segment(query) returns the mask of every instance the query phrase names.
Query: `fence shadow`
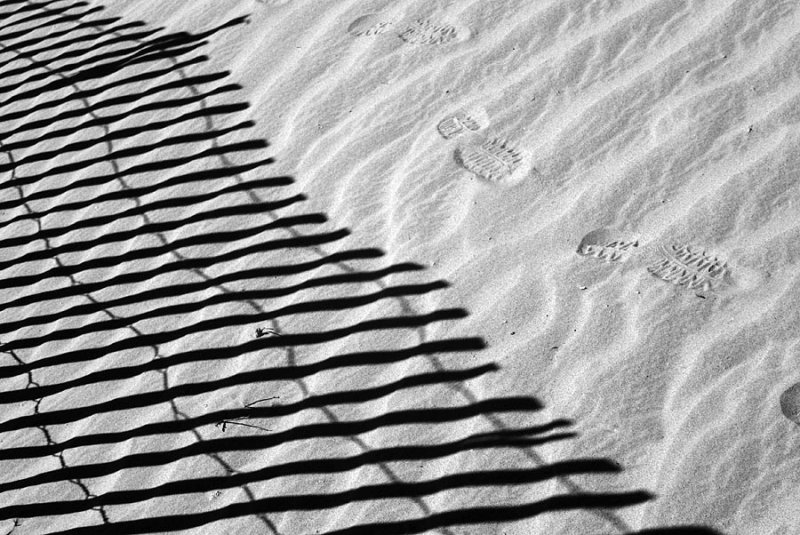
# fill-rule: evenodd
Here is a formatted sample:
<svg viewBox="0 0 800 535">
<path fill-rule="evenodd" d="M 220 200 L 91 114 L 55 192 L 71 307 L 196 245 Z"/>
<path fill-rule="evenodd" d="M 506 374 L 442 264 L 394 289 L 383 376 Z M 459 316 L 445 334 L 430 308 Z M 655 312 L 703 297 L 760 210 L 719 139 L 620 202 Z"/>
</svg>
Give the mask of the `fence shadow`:
<svg viewBox="0 0 800 535">
<path fill-rule="evenodd" d="M 448 288 L 446 281 L 426 279 L 424 267 L 412 262 L 385 264 L 382 250 L 347 246 L 348 229 L 334 227 L 323 213 L 303 213 L 304 194 L 291 193 L 292 177 L 270 175 L 266 141 L 245 136 L 254 123 L 235 119 L 249 105 L 233 100 L 239 85 L 225 82 L 228 72 L 200 73 L 205 57 L 198 54 L 208 40 L 247 21 L 241 17 L 199 33 L 164 33 L 163 29 L 101 16 L 103 8 L 85 2 L 2 0 L 0 4 L 0 156 L 0 289 L 4 295 L 0 318 L 0 391 L 1 520 L 46 519 L 51 524 L 92 511 L 92 521 L 78 527 L 59 527 L 50 533 L 161 533 L 195 528 L 226 519 L 254 516 L 265 532 L 281 533 L 271 514 L 299 514 L 392 499 L 414 504 L 418 516 L 400 521 L 360 522 L 328 534 L 419 533 L 473 524 L 500 523 L 577 510 L 591 510 L 620 531 L 615 510 L 644 503 L 654 497 L 644 490 L 598 493 L 577 491 L 571 476 L 620 473 L 621 467 L 609 459 L 591 458 L 543 462 L 536 447 L 577 437 L 569 420 L 556 420 L 518 428 L 504 426 L 499 414 L 535 414 L 543 408 L 535 397 L 474 398 L 464 382 L 500 372 L 495 364 L 464 367 L 459 358 L 484 348 L 481 337 L 429 339 L 428 327 L 465 318 L 469 312 L 459 308 L 419 312 L 412 299 Z M 392 467 L 399 463 L 432 461 L 472 451 L 493 457 L 510 450 L 527 454 L 528 468 L 453 471 L 438 477 L 406 481 Z M 537 501 L 499 506 L 477 503 L 443 511 L 432 510 L 426 499 L 449 491 L 530 486 L 550 481 L 562 482 L 562 491 Z M 254 488 L 279 478 L 344 473 L 377 466 L 385 479 L 338 491 L 259 495 Z M 200 505 L 181 513 L 121 521 L 108 511 L 124 505 L 239 488 L 244 500 L 223 506 Z M 252 400 L 239 406 L 188 413 L 182 403 L 229 389 L 258 385 L 265 391 L 282 382 L 294 384 L 304 394 L 296 401 Z M 93 490 L 107 477 L 121 478 L 190 458 L 215 467 L 223 476 L 201 475 L 132 488 L 125 484 L 96 494 Z M 342 418 L 343 410 L 396 396 L 408 399 L 435 388 L 460 392 L 461 404 L 401 408 Z M 239 469 L 225 456 L 239 452 L 267 452 L 302 443 L 309 454 L 248 469 Z M 132 411 L 168 406 L 170 418 L 102 430 L 82 424 L 109 416 L 122 423 Z M 337 372 L 381 378 L 359 386 L 314 393 L 307 382 Z M 360 435 L 402 427 L 419 429 L 420 441 L 371 447 Z M 224 365 L 239 358 L 260 364 L 231 373 L 176 379 L 177 372 L 192 367 Z M 152 440 L 152 448 L 103 460 L 80 452 L 142 439 Z M 357 336 L 359 351 L 324 350 L 329 356 L 306 362 L 297 353 L 307 348 L 338 347 L 336 341 Z M 330 457 L 313 444 L 332 439 L 349 442 L 359 453 Z M 317 330 L 293 332 L 289 319 L 303 315 L 320 319 Z M 639 531 L 646 534 L 714 533 L 707 528 L 687 526 Z M 58 404 L 99 388 L 105 393 L 72 407 Z M 158 377 L 156 389 L 133 389 L 147 373 Z M 408 335 L 389 348 L 381 339 L 400 331 Z M 296 421 L 311 410 L 322 414 L 323 421 Z M 64 483 L 79 493 L 43 493 Z M 445 440 L 423 430 L 447 427 L 448 431 Z M 405 366 L 416 360 L 426 362 L 426 372 Z M 246 340 L 230 339 L 233 332 L 250 332 Z M 191 443 L 169 441 L 178 435 L 191 437 Z M 385 381 L 385 369 L 403 372 Z M 295 422 L 274 430 L 269 422 Z M 476 418 L 492 431 L 475 430 Z"/>
</svg>

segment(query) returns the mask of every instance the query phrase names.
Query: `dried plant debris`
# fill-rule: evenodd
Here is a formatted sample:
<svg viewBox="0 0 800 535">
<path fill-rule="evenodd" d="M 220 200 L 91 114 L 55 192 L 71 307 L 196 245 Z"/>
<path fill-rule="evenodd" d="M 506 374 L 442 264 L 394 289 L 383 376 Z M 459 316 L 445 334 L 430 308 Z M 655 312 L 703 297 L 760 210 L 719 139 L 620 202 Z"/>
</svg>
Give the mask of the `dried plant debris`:
<svg viewBox="0 0 800 535">
<path fill-rule="evenodd" d="M 257 327 L 255 330 L 255 334 L 257 338 L 269 336 L 281 336 L 281 333 L 274 329 L 270 328 Z"/>
<path fill-rule="evenodd" d="M 222 432 L 225 432 L 228 425 L 236 425 L 260 430 L 268 432 L 272 431 L 272 429 L 257 425 L 254 424 L 244 423 L 240 420 L 248 420 L 254 417 L 249 415 L 245 415 L 243 416 L 221 420 L 215 423 L 215 427 L 221 427 Z M 280 396 L 272 396 L 244 404 L 244 409 L 252 409 L 254 405 L 275 399 L 279 399 Z"/>
<path fill-rule="evenodd" d="M 256 425 L 240 422 L 235 420 L 245 419 L 243 417 L 235 419 L 227 420 L 222 420 L 216 423 L 215 422 L 215 427 L 221 427 L 222 432 L 225 432 L 228 425 L 236 425 L 256 429 L 267 432 L 273 431 L 271 429 Z"/>
<path fill-rule="evenodd" d="M 728 271 L 727 265 L 717 257 L 713 257 L 698 249 L 687 245 L 672 245 L 668 247 L 663 246 L 659 249 L 664 259 L 649 267 L 648 272 L 661 279 L 686 288 L 695 290 L 708 291 L 716 288 L 722 284 Z"/>
<path fill-rule="evenodd" d="M 527 171 L 528 158 L 525 153 L 505 140 L 494 138 L 489 138 L 479 145 L 468 145 L 457 149 L 456 154 L 457 161 L 465 168 L 486 181 L 501 184 L 509 184 L 518 182 Z"/>
<path fill-rule="evenodd" d="M 485 128 L 489 125 L 488 116 L 483 108 L 477 108 L 469 110 L 460 110 L 456 112 L 451 116 L 445 118 L 437 125 L 437 129 L 441 136 L 446 139 L 450 139 L 466 131 L 476 132 Z"/>
<path fill-rule="evenodd" d="M 576 252 L 580 255 L 599 259 L 609 262 L 624 262 L 639 245 L 638 239 L 633 235 L 609 229 L 598 229 L 588 233 L 584 236 L 579 244 Z"/>
</svg>

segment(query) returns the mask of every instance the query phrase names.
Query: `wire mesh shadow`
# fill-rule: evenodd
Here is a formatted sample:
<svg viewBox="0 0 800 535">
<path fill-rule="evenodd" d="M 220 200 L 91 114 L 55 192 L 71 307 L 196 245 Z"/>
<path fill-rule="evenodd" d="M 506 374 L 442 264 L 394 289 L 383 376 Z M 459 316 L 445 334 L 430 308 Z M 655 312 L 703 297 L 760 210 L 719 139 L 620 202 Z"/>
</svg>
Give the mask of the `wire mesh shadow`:
<svg viewBox="0 0 800 535">
<path fill-rule="evenodd" d="M 619 465 L 602 457 L 541 463 L 535 447 L 577 437 L 569 420 L 556 420 L 515 428 L 503 425 L 498 415 L 511 413 L 535 416 L 543 407 L 533 396 L 475 399 L 465 383 L 500 371 L 494 363 L 464 367 L 462 357 L 480 352 L 486 344 L 478 337 L 430 339 L 430 326 L 465 319 L 467 311 L 459 308 L 418 311 L 413 300 L 448 288 L 446 281 L 425 279 L 424 266 L 411 262 L 385 264 L 382 250 L 349 245 L 350 230 L 333 226 L 324 214 L 303 212 L 304 194 L 294 193 L 292 177 L 270 175 L 265 140 L 247 138 L 252 121 L 236 119 L 249 105 L 231 101 L 240 86 L 225 82 L 228 72 L 199 72 L 207 58 L 199 53 L 214 35 L 248 22 L 244 16 L 199 33 L 164 33 L 140 23 L 99 17 L 103 9 L 85 2 L 0 0 L 0 120 L 5 127 L 0 135 L 0 240 L 3 304 L 0 314 L 0 350 L 2 467 L 0 519 L 13 519 L 15 526 L 38 518 L 52 526 L 52 533 L 159 533 L 196 528 L 221 520 L 251 517 L 265 532 L 280 533 L 274 515 L 314 513 L 386 501 L 404 503 L 416 512 L 409 518 L 359 521 L 327 531 L 338 534 L 449 532 L 453 526 L 520 521 L 544 514 L 590 509 L 614 525 L 615 510 L 644 503 L 654 497 L 644 490 L 601 493 L 577 492 L 567 484 L 560 493 L 520 504 L 471 504 L 435 511 L 428 499 L 468 489 L 524 488 L 581 475 L 620 473 Z M 244 499 L 220 507 L 202 502 L 180 514 L 156 513 L 145 519 L 114 518 L 120 507 L 217 492 L 237 488 Z M 343 489 L 275 493 L 271 482 L 350 472 L 375 467 L 382 477 Z M 397 465 L 434 461 L 479 452 L 488 466 L 408 480 L 399 474 Z M 104 485 L 105 478 L 131 478 L 178 463 L 202 466 L 218 475 L 196 474 L 131 488 Z M 218 394 L 257 386 L 265 396 L 239 405 L 196 410 L 200 400 L 230 399 Z M 456 392 L 460 403 L 380 409 L 374 404 L 422 399 L 430 392 Z M 247 455 L 299 451 L 304 454 L 255 467 L 235 465 Z M 504 450 L 525 452 L 532 463 L 520 468 L 488 467 Z M 413 430 L 398 442 L 374 445 L 364 436 L 389 435 L 401 428 Z M 357 387 L 338 387 L 337 378 L 356 375 L 371 378 Z M 703 528 L 682 527 L 638 532 L 651 533 L 713 533 Z M 269 392 L 288 383 L 300 394 L 287 401 Z M 329 442 L 346 445 L 350 453 L 325 455 Z M 342 340 L 351 341 L 360 351 L 342 351 Z M 297 331 L 295 318 L 314 318 Z M 41 494 L 52 487 L 76 492 Z M 136 452 L 114 447 L 136 443 Z"/>
</svg>

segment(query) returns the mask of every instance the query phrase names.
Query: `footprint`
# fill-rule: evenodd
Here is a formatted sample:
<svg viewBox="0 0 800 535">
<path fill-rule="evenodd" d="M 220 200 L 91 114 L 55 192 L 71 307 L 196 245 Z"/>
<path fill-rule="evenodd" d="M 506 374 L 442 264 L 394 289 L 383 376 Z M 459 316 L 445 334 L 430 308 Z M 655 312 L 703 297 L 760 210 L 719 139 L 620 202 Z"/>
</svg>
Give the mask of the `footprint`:
<svg viewBox="0 0 800 535">
<path fill-rule="evenodd" d="M 527 154 L 505 141 L 497 138 L 489 138 L 479 145 L 474 144 L 458 148 L 455 155 L 458 162 L 465 168 L 486 181 L 494 183 L 510 185 L 517 182 L 526 174 L 529 158 Z"/>
<path fill-rule="evenodd" d="M 367 14 L 356 19 L 349 25 L 347 32 L 355 36 L 371 36 L 380 35 L 387 32 L 389 30 L 393 23 L 383 18 L 377 14 Z"/>
<path fill-rule="evenodd" d="M 411 44 L 440 45 L 455 41 L 462 41 L 468 38 L 470 32 L 465 28 L 461 28 L 445 23 L 435 23 L 426 19 L 419 19 L 408 26 L 399 36 L 404 41 Z"/>
<path fill-rule="evenodd" d="M 780 408 L 785 417 L 796 424 L 800 425 L 800 383 L 795 383 L 786 389 L 780 396 Z"/>
<path fill-rule="evenodd" d="M 717 288 L 722 284 L 728 272 L 727 265 L 716 257 L 711 257 L 704 252 L 686 245 L 673 245 L 669 247 L 661 246 L 660 251 L 663 257 L 661 261 L 648 267 L 648 272 L 661 279 L 691 289 L 696 289 L 707 291 Z"/>
<path fill-rule="evenodd" d="M 465 130 L 476 132 L 487 127 L 489 123 L 487 112 L 482 108 L 476 108 L 468 110 L 459 110 L 452 115 L 444 119 L 438 124 L 437 128 L 441 136 L 446 139 L 450 139 L 458 135 Z"/>
<path fill-rule="evenodd" d="M 598 229 L 588 233 L 584 236 L 579 244 L 576 252 L 583 256 L 589 256 L 601 259 L 607 262 L 624 262 L 639 244 L 637 238 L 630 234 L 608 229 Z"/>
</svg>

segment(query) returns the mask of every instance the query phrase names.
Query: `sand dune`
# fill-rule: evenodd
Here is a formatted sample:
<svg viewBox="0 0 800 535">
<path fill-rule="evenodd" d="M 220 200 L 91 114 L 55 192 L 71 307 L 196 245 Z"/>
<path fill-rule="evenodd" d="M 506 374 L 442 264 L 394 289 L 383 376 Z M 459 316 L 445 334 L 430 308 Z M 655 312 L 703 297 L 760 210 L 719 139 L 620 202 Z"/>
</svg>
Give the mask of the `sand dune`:
<svg viewBox="0 0 800 535">
<path fill-rule="evenodd" d="M 799 526 L 799 390 L 800 138 L 800 5 L 786 1 L 389 1 L 233 0 L 222 2 L 0 0 L 0 271 L 0 534 L 97 533 L 565 534 L 658 533 L 790 534 Z"/>
</svg>

